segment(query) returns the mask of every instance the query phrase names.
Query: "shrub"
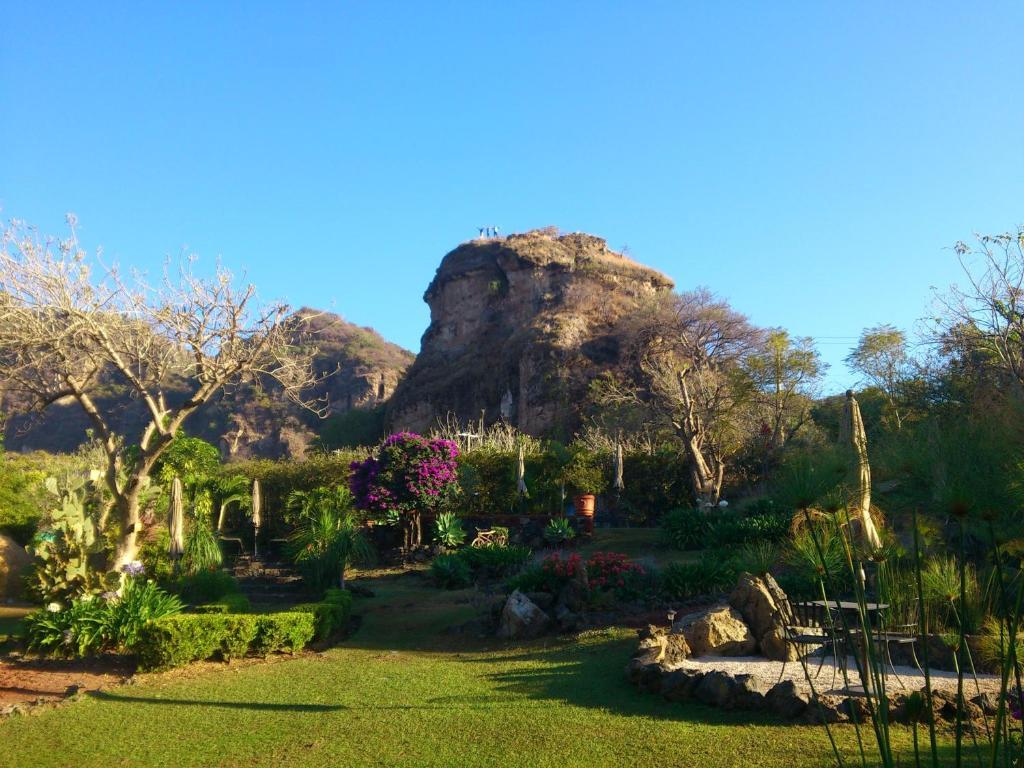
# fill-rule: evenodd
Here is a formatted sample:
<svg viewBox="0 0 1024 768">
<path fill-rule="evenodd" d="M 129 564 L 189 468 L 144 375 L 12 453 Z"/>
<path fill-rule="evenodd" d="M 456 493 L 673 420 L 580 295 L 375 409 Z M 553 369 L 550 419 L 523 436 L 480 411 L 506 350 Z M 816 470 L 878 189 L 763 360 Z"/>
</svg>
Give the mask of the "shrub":
<svg viewBox="0 0 1024 768">
<path fill-rule="evenodd" d="M 312 613 L 314 617 L 315 636 L 317 640 L 323 641 L 329 638 L 337 632 L 347 626 L 351 613 L 352 596 L 349 591 L 338 589 L 329 589 L 322 602 L 298 605 L 292 608 L 293 611 Z"/>
<path fill-rule="evenodd" d="M 710 534 L 708 538 L 708 544 L 713 547 L 724 547 L 737 546 L 756 541 L 780 541 L 788 535 L 791 517 L 785 514 L 774 513 L 758 514 L 744 517 L 732 512 L 713 512 L 710 517 Z"/>
<path fill-rule="evenodd" d="M 182 571 L 186 574 L 194 574 L 220 568 L 223 561 L 223 557 L 218 540 L 214 534 L 209 521 L 208 510 L 196 514 L 193 518 L 185 539 L 185 544 L 181 562 Z M 209 506 L 209 496 L 204 494 L 200 497 L 205 499 L 205 506 Z"/>
<path fill-rule="evenodd" d="M 171 587 L 185 603 L 194 605 L 207 604 L 216 602 L 227 595 L 239 593 L 239 586 L 237 580 L 230 574 L 222 570 L 200 572 L 179 578 Z"/>
<path fill-rule="evenodd" d="M 592 590 L 613 590 L 623 597 L 627 591 L 627 585 L 632 586 L 636 584 L 635 578 L 644 574 L 645 570 L 641 565 L 632 561 L 625 555 L 617 553 L 610 553 L 596 552 L 586 562 L 588 582 Z"/>
<path fill-rule="evenodd" d="M 755 575 L 762 575 L 768 573 L 778 564 L 781 554 L 781 548 L 774 541 L 753 541 L 744 545 L 739 553 L 738 563 L 740 568 Z"/>
<path fill-rule="evenodd" d="M 252 645 L 252 651 L 258 655 L 266 656 L 276 652 L 284 652 L 293 653 L 302 649 L 315 637 L 317 624 L 315 614 L 303 611 L 290 611 L 257 616 L 257 632 Z"/>
<path fill-rule="evenodd" d="M 506 582 L 506 587 L 510 592 L 517 589 L 523 592 L 529 592 L 552 591 L 550 588 L 548 577 L 541 564 L 534 564 L 525 568 Z"/>
<path fill-rule="evenodd" d="M 107 651 L 132 651 L 138 643 L 142 628 L 151 621 L 179 613 L 183 607 L 178 599 L 160 589 L 154 582 L 129 576 L 125 580 L 120 594 L 110 592 L 101 597 L 89 595 L 74 600 L 66 608 L 55 602 L 25 619 L 29 648 L 42 652 L 71 656 L 85 656 Z"/>
<path fill-rule="evenodd" d="M 570 459 L 562 469 L 562 478 L 568 487 L 576 494 L 601 494 L 607 486 L 607 480 L 599 458 L 596 454 L 581 450 L 575 450 Z"/>
<path fill-rule="evenodd" d="M 670 511 L 663 516 L 661 522 L 661 527 L 663 539 L 668 545 L 682 551 L 697 549 L 706 546 L 711 527 L 709 516 L 703 511 L 690 508 L 677 508 Z"/>
<path fill-rule="evenodd" d="M 458 556 L 464 559 L 475 577 L 498 578 L 503 578 L 511 575 L 523 567 L 532 558 L 532 552 L 528 547 L 519 545 L 504 546 L 496 544 L 491 544 L 480 547 L 470 547 L 461 551 Z"/>
<path fill-rule="evenodd" d="M 105 602 L 93 595 L 87 595 L 64 607 L 57 603 L 51 603 L 47 607 L 27 616 L 24 622 L 29 649 L 44 653 L 66 656 L 85 656 L 98 652 L 103 645 L 102 640 L 106 609 Z"/>
<path fill-rule="evenodd" d="M 218 658 L 225 660 L 241 657 L 251 652 L 264 655 L 282 651 L 293 652 L 302 648 L 314 637 L 316 628 L 315 613 L 307 611 L 291 611 L 282 613 L 258 615 L 178 614 L 153 621 L 144 626 L 137 647 L 141 668 L 151 670 L 180 666 L 194 661 Z"/>
<path fill-rule="evenodd" d="M 574 538 L 576 534 L 569 520 L 565 518 L 552 518 L 545 527 L 543 533 L 543 537 L 549 544 L 557 546 L 566 543 Z"/>
<path fill-rule="evenodd" d="M 198 613 L 248 613 L 251 607 L 249 599 L 244 595 L 240 593 L 232 593 L 223 596 L 214 602 L 195 606 L 193 610 Z"/>
<path fill-rule="evenodd" d="M 142 627 L 150 621 L 181 612 L 183 606 L 179 599 L 158 587 L 155 582 L 138 577 L 126 577 L 120 595 L 112 595 L 105 599 L 107 611 L 104 641 L 105 646 L 110 649 L 131 650 L 137 645 Z"/>
<path fill-rule="evenodd" d="M 434 539 L 444 547 L 455 548 L 463 544 L 466 538 L 466 533 L 459 518 L 453 512 L 442 512 L 437 516 L 434 526 Z"/>
<path fill-rule="evenodd" d="M 302 519 L 298 528 L 289 539 L 290 553 L 311 590 L 317 594 L 321 594 L 332 585 L 344 584 L 345 572 L 351 561 L 366 562 L 372 558 L 373 552 L 371 545 L 361 529 L 359 521 L 351 509 L 334 505 L 323 507 Z"/>
<path fill-rule="evenodd" d="M 351 464 L 350 484 L 356 507 L 372 514 L 382 515 L 389 510 L 398 510 L 403 516 L 407 545 L 419 546 L 419 521 L 421 513 L 438 511 L 453 500 L 458 491 L 457 470 L 458 446 L 452 441 L 436 438 L 429 439 L 410 432 L 403 432 L 387 437 L 374 456 Z"/>
<path fill-rule="evenodd" d="M 673 563 L 666 567 L 661 574 L 661 587 L 666 596 L 672 599 L 684 599 L 717 593 L 732 588 L 739 573 L 739 567 L 727 552 L 709 551 L 697 563 Z"/>
<path fill-rule="evenodd" d="M 469 565 L 461 554 L 450 554 L 437 556 L 431 564 L 431 575 L 437 585 L 446 589 L 459 589 L 469 586 L 472 582 L 472 577 Z"/>
</svg>

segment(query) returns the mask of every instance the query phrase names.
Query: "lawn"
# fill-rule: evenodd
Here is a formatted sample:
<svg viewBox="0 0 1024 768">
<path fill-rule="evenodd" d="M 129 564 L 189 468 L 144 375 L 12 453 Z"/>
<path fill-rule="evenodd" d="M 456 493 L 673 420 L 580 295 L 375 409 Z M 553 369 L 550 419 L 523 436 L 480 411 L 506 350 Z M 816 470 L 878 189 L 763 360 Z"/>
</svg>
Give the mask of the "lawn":
<svg viewBox="0 0 1024 768">
<path fill-rule="evenodd" d="M 670 704 L 631 689 L 622 673 L 635 642 L 629 630 L 599 631 L 575 641 L 545 641 L 514 648 L 470 634 L 445 631 L 475 616 L 478 593 L 472 590 L 441 592 L 427 586 L 420 572 L 363 578 L 377 593 L 356 603 L 363 624 L 351 638 L 326 653 L 277 662 L 216 665 L 141 678 L 140 684 L 108 690 L 60 707 L 0 722 L 0 766 L 255 766 L 618 766 L 648 764 L 677 765 L 699 759 L 702 768 L 725 766 L 818 766 L 829 763 L 829 749 L 823 728 L 789 725 L 741 713 L 726 713 L 696 705 Z M 839 737 L 852 757 L 853 731 L 842 728 Z"/>
</svg>

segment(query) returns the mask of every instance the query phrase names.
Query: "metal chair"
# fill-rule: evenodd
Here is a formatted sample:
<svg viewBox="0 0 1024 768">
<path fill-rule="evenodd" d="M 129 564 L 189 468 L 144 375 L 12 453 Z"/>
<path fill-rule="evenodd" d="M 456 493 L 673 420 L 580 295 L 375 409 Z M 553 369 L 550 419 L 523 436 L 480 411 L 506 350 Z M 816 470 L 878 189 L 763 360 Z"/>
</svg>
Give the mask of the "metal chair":
<svg viewBox="0 0 1024 768">
<path fill-rule="evenodd" d="M 815 648 L 820 648 L 822 652 L 815 678 L 819 676 L 824 663 L 826 649 L 831 648 L 835 661 L 833 669 L 832 687 L 834 687 L 839 663 L 845 663 L 844 643 L 840 633 L 835 632 L 834 617 L 827 607 L 810 602 L 792 602 L 787 600 L 786 606 L 780 611 L 785 618 L 785 629 L 788 643 L 796 648 L 798 657 L 810 655 Z M 779 678 L 780 682 L 784 676 L 788 660 L 784 660 Z"/>
</svg>

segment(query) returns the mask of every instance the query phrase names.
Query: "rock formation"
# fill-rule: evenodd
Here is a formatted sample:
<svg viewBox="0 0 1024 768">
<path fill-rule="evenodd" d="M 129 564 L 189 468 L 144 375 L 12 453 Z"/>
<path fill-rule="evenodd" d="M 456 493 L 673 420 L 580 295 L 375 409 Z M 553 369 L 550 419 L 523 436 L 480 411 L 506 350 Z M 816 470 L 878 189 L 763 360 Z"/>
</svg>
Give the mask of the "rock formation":
<svg viewBox="0 0 1024 768">
<path fill-rule="evenodd" d="M 392 427 L 425 431 L 450 414 L 465 422 L 478 419 L 483 411 L 488 424 L 501 418 L 530 434 L 571 434 L 578 421 L 578 406 L 594 376 L 614 366 L 619 356 L 619 342 L 614 333 L 615 322 L 645 297 L 673 288 L 672 282 L 661 274 L 611 250 L 603 239 L 585 234 L 558 235 L 550 229 L 464 243 L 445 256 L 424 296 L 431 309 L 431 322 L 422 339 L 421 352 L 398 387 L 388 407 Z"/>
</svg>

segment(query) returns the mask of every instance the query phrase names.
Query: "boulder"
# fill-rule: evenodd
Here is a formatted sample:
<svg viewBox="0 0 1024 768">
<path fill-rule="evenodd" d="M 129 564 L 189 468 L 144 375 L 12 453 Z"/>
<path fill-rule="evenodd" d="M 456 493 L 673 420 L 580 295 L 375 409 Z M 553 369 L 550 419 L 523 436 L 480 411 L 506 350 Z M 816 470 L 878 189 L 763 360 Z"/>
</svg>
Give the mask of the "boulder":
<svg viewBox="0 0 1024 768">
<path fill-rule="evenodd" d="M 649 625 L 646 628 L 638 631 L 640 642 L 635 657 L 644 656 L 649 662 L 670 665 L 677 664 L 690 656 L 690 649 L 684 636 L 653 625 Z"/>
<path fill-rule="evenodd" d="M 737 685 L 735 679 L 727 673 L 720 671 L 710 671 L 702 677 L 693 690 L 693 696 L 702 703 L 724 709 L 731 708 Z"/>
<path fill-rule="evenodd" d="M 28 575 L 32 565 L 32 558 L 25 549 L 12 539 L 4 534 L 0 534 L 0 598 L 17 598 L 22 595 L 24 577 Z"/>
<path fill-rule="evenodd" d="M 793 619 L 785 593 L 769 573 L 759 577 L 743 572 L 729 597 L 728 604 L 739 612 L 750 629 L 763 655 L 772 660 L 785 661 L 795 661 L 798 657 L 796 648 L 786 640 L 786 624 L 792 625 Z"/>
<path fill-rule="evenodd" d="M 765 696 L 766 703 L 770 709 L 786 719 L 793 719 L 804 713 L 810 701 L 809 696 L 798 688 L 792 680 L 786 680 L 773 686 Z"/>
<path fill-rule="evenodd" d="M 757 710 L 765 708 L 765 696 L 770 688 L 770 683 L 765 682 L 759 678 L 749 674 L 739 674 L 734 677 L 735 686 L 733 698 L 731 704 L 732 708 L 742 709 Z"/>
<path fill-rule="evenodd" d="M 684 616 L 673 625 L 673 632 L 683 634 L 692 656 L 712 655 L 733 656 L 743 656 L 753 654 L 757 645 L 755 638 L 737 610 L 725 604 L 719 604 L 697 612 Z"/>
<path fill-rule="evenodd" d="M 516 640 L 532 639 L 540 636 L 546 631 L 550 623 L 549 616 L 521 592 L 517 589 L 509 597 L 502 610 L 497 635 L 501 638 Z"/>
<path fill-rule="evenodd" d="M 684 701 L 691 698 L 696 687 L 703 678 L 705 673 L 694 669 L 680 668 L 664 674 L 661 678 L 660 692 L 664 698 L 670 701 Z"/>
</svg>

